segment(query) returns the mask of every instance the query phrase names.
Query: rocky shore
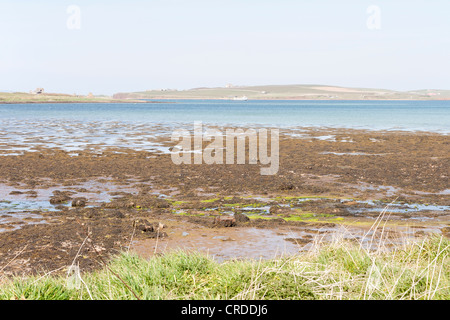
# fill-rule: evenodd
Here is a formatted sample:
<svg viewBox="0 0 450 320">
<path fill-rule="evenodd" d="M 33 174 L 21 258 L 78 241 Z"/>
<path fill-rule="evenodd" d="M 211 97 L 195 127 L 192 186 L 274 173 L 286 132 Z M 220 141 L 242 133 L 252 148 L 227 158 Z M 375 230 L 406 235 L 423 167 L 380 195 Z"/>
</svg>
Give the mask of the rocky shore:
<svg viewBox="0 0 450 320">
<path fill-rule="evenodd" d="M 58 149 L 43 149 L 18 155 L 3 155 L 0 164 L 0 268 L 5 274 L 54 272 L 62 272 L 76 260 L 84 271 L 102 267 L 101 261 L 120 250 L 135 250 L 146 257 L 172 248 L 201 249 L 211 252 L 221 259 L 257 255 L 281 245 L 289 252 L 307 250 L 319 235 L 326 240 L 345 226 L 353 236 L 361 237 L 368 232 L 385 208 L 389 206 L 384 236 L 392 246 L 403 237 L 418 237 L 429 232 L 437 232 L 448 236 L 450 229 L 449 211 L 450 199 L 449 189 L 450 143 L 448 136 L 422 132 L 383 132 L 343 129 L 313 129 L 307 138 L 296 137 L 288 132 L 282 132 L 280 142 L 280 170 L 273 176 L 260 176 L 260 165 L 175 165 L 168 154 L 127 149 L 80 152 L 77 156 Z M 170 140 L 161 138 L 161 143 L 166 146 L 174 145 Z M 42 206 L 37 210 L 32 207 L 37 204 Z M 20 210 L 25 203 L 31 206 Z M 376 238 L 382 234 L 373 231 Z"/>
</svg>

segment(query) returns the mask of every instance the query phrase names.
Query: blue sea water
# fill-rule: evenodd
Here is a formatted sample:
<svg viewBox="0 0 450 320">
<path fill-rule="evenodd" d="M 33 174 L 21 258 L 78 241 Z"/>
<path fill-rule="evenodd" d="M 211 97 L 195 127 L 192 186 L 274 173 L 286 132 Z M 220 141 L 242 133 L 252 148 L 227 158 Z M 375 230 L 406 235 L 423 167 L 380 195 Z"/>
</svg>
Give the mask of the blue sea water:
<svg viewBox="0 0 450 320">
<path fill-rule="evenodd" d="M 252 100 L 244 101 L 222 100 L 165 100 L 160 103 L 68 104 L 0 104 L 0 155 L 21 154 L 26 151 L 35 151 L 41 148 L 60 148 L 69 152 L 88 149 L 97 150 L 102 147 L 123 147 L 141 150 L 167 152 L 169 148 L 158 143 L 157 139 L 159 135 L 169 135 L 175 128 L 184 127 L 192 129 L 194 122 L 201 121 L 204 125 L 235 126 L 243 128 L 254 126 L 261 126 L 292 129 L 300 129 L 308 127 L 347 128 L 377 130 L 429 131 L 448 135 L 450 131 L 450 101 L 322 101 Z"/>
<path fill-rule="evenodd" d="M 243 101 L 221 100 L 172 100 L 159 103 L 137 104 L 133 103 L 95 104 L 17 104 L 9 105 L 0 103 L 0 119 L 37 120 L 114 121 L 142 122 L 168 124 L 173 123 L 191 123 L 198 121 L 211 124 L 260 125 L 286 127 L 304 127 L 317 126 L 382 130 L 419 130 L 446 133 L 450 132 L 450 101 L 327 101 L 255 100 Z"/>
<path fill-rule="evenodd" d="M 172 100 L 161 103 L 135 104 L 134 103 L 94 104 L 0 104 L 0 120 L 11 119 L 26 121 L 32 120 L 91 121 L 121 121 L 141 123 L 158 123 L 162 124 L 191 123 L 198 120 L 208 124 L 257 125 L 288 127 L 329 127 L 356 128 L 380 130 L 418 130 L 445 133 L 450 133 L 450 101 L 321 101 L 255 100 L 243 101 L 221 100 Z"/>
</svg>

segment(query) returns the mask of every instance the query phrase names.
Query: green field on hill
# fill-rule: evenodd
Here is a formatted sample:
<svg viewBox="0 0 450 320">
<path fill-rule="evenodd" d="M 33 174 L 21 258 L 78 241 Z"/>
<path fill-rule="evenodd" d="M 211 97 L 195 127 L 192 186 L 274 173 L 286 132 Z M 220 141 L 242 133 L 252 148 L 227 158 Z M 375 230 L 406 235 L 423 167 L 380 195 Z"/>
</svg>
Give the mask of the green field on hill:
<svg viewBox="0 0 450 320">
<path fill-rule="evenodd" d="M 272 85 L 250 86 L 236 86 L 228 85 L 227 87 L 203 88 L 195 88 L 187 90 L 165 89 L 143 91 L 139 92 L 121 93 L 114 94 L 114 98 L 123 99 L 225 99 L 242 98 L 268 100 L 272 99 L 313 100 L 319 99 L 328 100 L 433 100 L 450 99 L 450 90 L 431 90 L 397 91 L 382 89 L 350 88 L 334 86 L 318 85 Z"/>
</svg>

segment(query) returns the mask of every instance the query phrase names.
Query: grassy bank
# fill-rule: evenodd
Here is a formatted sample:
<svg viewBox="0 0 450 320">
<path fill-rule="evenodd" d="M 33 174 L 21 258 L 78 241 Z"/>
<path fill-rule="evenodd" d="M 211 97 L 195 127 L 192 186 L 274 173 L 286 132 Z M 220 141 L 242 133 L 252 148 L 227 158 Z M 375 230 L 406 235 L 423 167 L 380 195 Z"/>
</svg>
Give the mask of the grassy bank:
<svg viewBox="0 0 450 320">
<path fill-rule="evenodd" d="M 0 103 L 5 104 L 35 103 L 122 103 L 126 102 L 141 103 L 144 101 L 134 100 L 120 100 L 105 96 L 90 96 L 76 95 L 60 94 L 52 93 L 34 94 L 17 92 L 13 93 L 6 93 L 0 92 Z"/>
<path fill-rule="evenodd" d="M 276 99 L 301 100 L 326 100 L 330 99 L 337 100 L 421 100 L 450 99 L 450 90 L 425 90 L 403 91 L 397 91 L 385 89 L 365 88 L 352 88 L 323 85 L 260 85 L 258 86 L 246 86 L 208 87 L 195 88 L 187 90 L 166 89 L 160 90 L 152 90 L 137 92 L 124 92 L 115 94 L 114 98 L 153 99 L 230 99 L 245 96 L 249 99 L 265 100 Z"/>
<path fill-rule="evenodd" d="M 332 243 L 317 245 L 309 252 L 291 257 L 264 261 L 229 261 L 221 264 L 208 257 L 199 253 L 173 252 L 146 260 L 130 253 L 120 253 L 101 270 L 91 273 L 81 273 L 72 272 L 70 276 L 58 276 L 50 274 L 24 278 L 10 278 L 2 277 L 0 281 L 0 299 L 132 299 L 347 299 L 450 299 L 450 270 L 449 265 L 450 241 L 444 237 L 433 236 L 390 251 L 380 250 L 368 251 L 356 243 L 338 239 Z"/>
</svg>

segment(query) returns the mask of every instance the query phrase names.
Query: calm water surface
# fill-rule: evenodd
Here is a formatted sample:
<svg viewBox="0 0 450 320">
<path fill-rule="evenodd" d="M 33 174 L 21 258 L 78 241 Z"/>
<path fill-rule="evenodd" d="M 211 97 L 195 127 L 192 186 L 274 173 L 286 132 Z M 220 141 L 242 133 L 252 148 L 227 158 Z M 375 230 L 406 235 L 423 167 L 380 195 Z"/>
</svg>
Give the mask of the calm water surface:
<svg viewBox="0 0 450 320">
<path fill-rule="evenodd" d="M 168 152 L 168 148 L 161 145 L 156 141 L 159 135 L 169 135 L 176 128 L 184 126 L 191 129 L 195 121 L 201 121 L 205 124 L 241 126 L 239 127 L 258 126 L 285 128 L 320 127 L 384 130 L 428 131 L 446 134 L 450 133 L 450 101 L 266 101 L 194 100 L 174 100 L 161 103 L 138 104 L 134 103 L 100 104 L 0 104 L 0 155 L 21 154 L 26 151 L 35 151 L 41 148 L 60 148 L 67 151 L 98 149 L 102 146 L 109 147 L 125 147 L 140 150 Z"/>
<path fill-rule="evenodd" d="M 163 103 L 139 104 L 128 103 L 120 104 L 20 104 L 10 105 L 0 104 L 0 120 L 17 120 L 26 121 L 35 120 L 100 121 L 123 121 L 139 123 L 158 123 L 169 124 L 201 121 L 205 123 L 246 125 L 250 124 L 285 127 L 296 126 L 319 126 L 353 128 L 376 129 L 422 130 L 448 133 L 450 129 L 450 101 L 285 101 L 257 101 L 199 100 L 174 100 Z"/>
</svg>

